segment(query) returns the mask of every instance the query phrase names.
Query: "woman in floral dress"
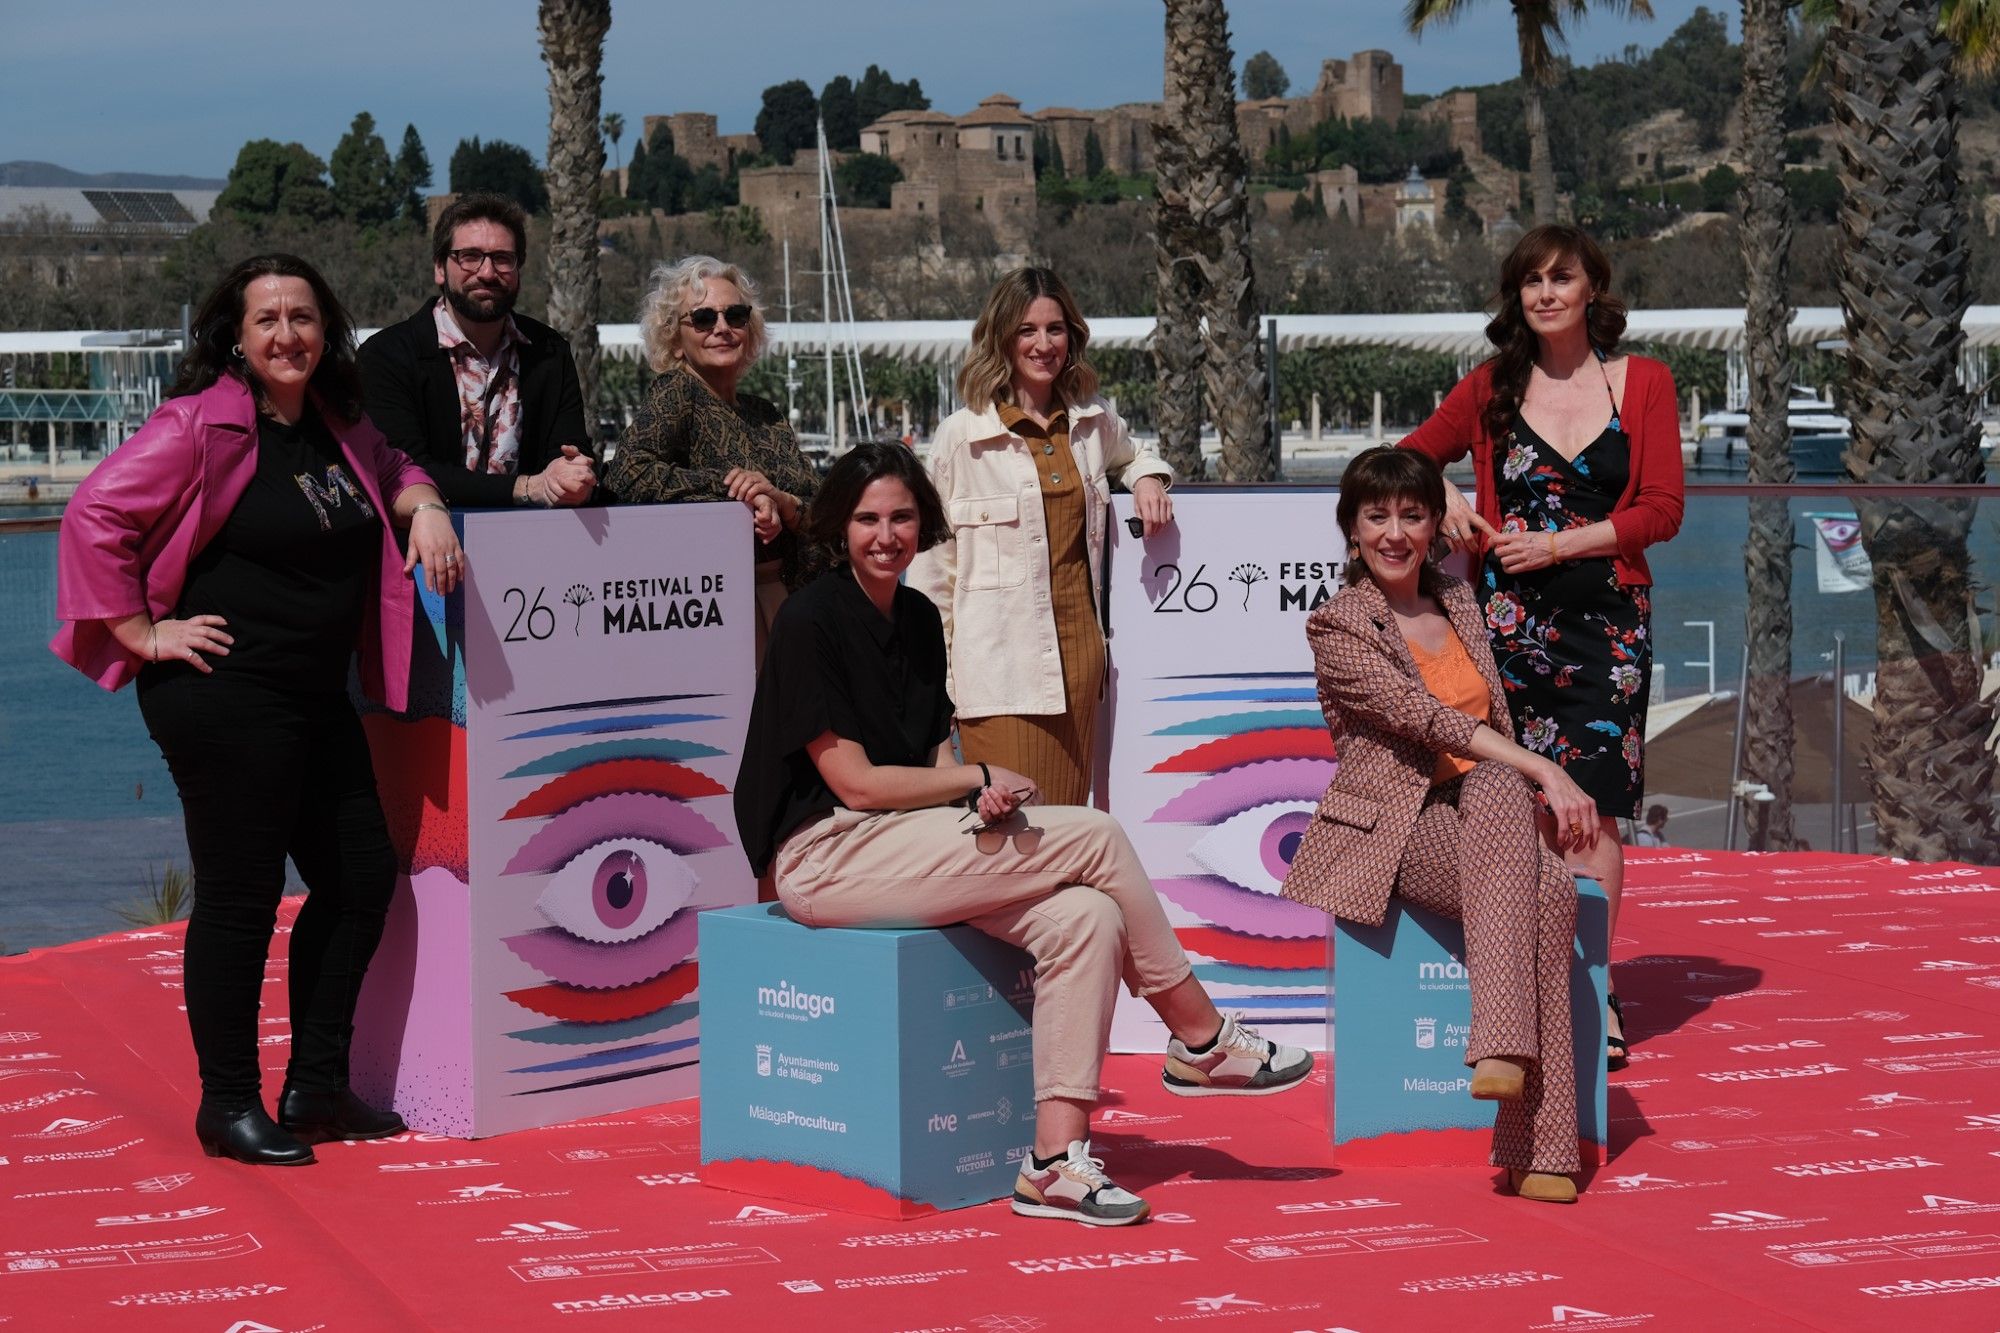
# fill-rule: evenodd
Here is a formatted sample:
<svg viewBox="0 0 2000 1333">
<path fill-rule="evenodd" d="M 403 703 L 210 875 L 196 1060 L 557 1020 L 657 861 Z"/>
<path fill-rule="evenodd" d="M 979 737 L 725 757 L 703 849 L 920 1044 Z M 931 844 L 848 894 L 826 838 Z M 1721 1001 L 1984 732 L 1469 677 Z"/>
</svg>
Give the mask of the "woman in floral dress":
<svg viewBox="0 0 2000 1333">
<path fill-rule="evenodd" d="M 1498 312 L 1485 331 L 1498 350 L 1455 388 L 1433 416 L 1403 442 L 1445 465 L 1472 454 L 1477 504 L 1449 489 L 1443 536 L 1484 559 L 1477 582 L 1519 744 L 1556 760 L 1597 803 L 1601 836 L 1570 865 L 1603 885 L 1614 938 L 1624 868 L 1616 820 L 1638 817 L 1644 797 L 1643 738 L 1651 669 L 1649 546 L 1678 532 L 1684 504 L 1676 386 L 1662 362 L 1616 351 L 1626 325 L 1624 305 L 1610 293 L 1610 264 L 1597 244 L 1576 228 L 1551 224 L 1527 232 L 1502 265 Z M 1613 1068 L 1623 1066 L 1626 1042 L 1614 994 L 1607 1055 Z M 1563 840 L 1545 815 L 1544 837 L 1553 847 Z"/>
</svg>

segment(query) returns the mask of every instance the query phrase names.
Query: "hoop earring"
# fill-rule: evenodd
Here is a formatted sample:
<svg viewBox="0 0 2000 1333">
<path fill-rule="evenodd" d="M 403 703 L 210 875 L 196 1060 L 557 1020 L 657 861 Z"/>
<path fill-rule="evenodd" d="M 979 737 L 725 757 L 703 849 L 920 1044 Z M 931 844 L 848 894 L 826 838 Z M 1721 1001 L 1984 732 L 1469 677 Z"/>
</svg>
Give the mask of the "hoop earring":
<svg viewBox="0 0 2000 1333">
<path fill-rule="evenodd" d="M 237 343 L 232 346 L 231 351 L 231 356 L 235 359 L 242 360 L 244 356 L 241 344 Z"/>
</svg>

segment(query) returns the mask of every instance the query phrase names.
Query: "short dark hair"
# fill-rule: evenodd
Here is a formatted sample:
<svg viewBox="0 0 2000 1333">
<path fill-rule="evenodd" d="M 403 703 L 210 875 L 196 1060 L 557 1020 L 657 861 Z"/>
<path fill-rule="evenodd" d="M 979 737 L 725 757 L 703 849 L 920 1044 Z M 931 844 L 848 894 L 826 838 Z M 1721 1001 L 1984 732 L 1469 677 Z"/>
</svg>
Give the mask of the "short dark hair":
<svg viewBox="0 0 2000 1333">
<path fill-rule="evenodd" d="M 507 227 L 513 235 L 516 254 L 525 262 L 527 246 L 527 214 L 517 202 L 505 196 L 492 193 L 470 193 L 458 197 L 440 213 L 433 231 L 432 243 L 434 265 L 444 265 L 453 246 L 453 236 L 458 227 L 469 222 L 488 221 Z"/>
<path fill-rule="evenodd" d="M 281 252 L 248 257 L 232 268 L 202 302 L 190 322 L 190 338 L 168 397 L 200 393 L 228 374 L 247 384 L 261 406 L 265 399 L 263 387 L 234 349 L 239 344 L 249 283 L 260 277 L 289 277 L 303 279 L 311 287 L 320 315 L 325 349 L 309 383 L 326 410 L 351 423 L 362 415 L 361 379 L 356 364 L 353 320 L 318 270 L 304 259 Z"/>
<path fill-rule="evenodd" d="M 1384 445 L 1363 450 L 1348 463 L 1340 478 L 1336 517 L 1340 530 L 1351 547 L 1358 514 L 1364 506 L 1407 498 L 1417 500 L 1434 516 L 1441 518 L 1445 511 L 1445 483 L 1438 465 L 1427 455 L 1415 449 Z M 1434 540 L 1432 551 L 1426 553 L 1420 585 L 1425 592 L 1433 591 L 1439 544 Z M 1358 559 L 1350 559 L 1344 574 L 1351 585 L 1367 575 L 1366 568 Z"/>
<path fill-rule="evenodd" d="M 1667 807 L 1662 804 L 1655 803 L 1648 807 L 1645 814 L 1644 823 L 1649 826 L 1667 821 L 1670 813 Z"/>
<path fill-rule="evenodd" d="M 812 501 L 805 524 L 805 534 L 842 562 L 847 558 L 847 525 L 868 486 L 884 477 L 904 482 L 916 501 L 919 519 L 919 551 L 929 550 L 952 535 L 942 503 L 925 469 L 910 449 L 898 441 L 862 441 L 833 463 Z"/>
</svg>

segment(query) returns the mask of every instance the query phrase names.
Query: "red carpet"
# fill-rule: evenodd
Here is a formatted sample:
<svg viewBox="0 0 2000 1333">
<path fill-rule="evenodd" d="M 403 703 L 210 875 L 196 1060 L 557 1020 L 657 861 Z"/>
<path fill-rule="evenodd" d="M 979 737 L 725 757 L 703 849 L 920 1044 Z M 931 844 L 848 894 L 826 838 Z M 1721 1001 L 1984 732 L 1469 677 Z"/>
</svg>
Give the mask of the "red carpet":
<svg viewBox="0 0 2000 1333">
<path fill-rule="evenodd" d="M 196 1330 L 200 1333 L 638 1327 L 1030 1333 L 1037 1329 L 1411 1330 L 2000 1329 L 2000 872 L 1822 856 L 1639 855 L 1615 957 L 1636 1051 L 1612 1086 L 1613 1154 L 1572 1209 L 1502 1197 L 1487 1170 L 1341 1170 L 1323 1140 L 1324 1086 L 1273 1099 L 1182 1101 L 1159 1090 L 1157 1058 L 1114 1058 L 1096 1145 L 1118 1180 L 1149 1197 L 1156 1220 L 1122 1230 L 1013 1218 L 1001 1203 L 900 1224 L 764 1201 L 700 1185 L 693 1102 L 477 1143 L 418 1136 L 375 1144 L 322 1146 L 316 1167 L 259 1171 L 201 1157 L 192 1137 L 193 1062 L 177 1001 L 178 931 L 139 932 L 0 961 L 0 1329 Z M 281 961 L 269 987 L 271 1091 L 286 1052 Z"/>
</svg>

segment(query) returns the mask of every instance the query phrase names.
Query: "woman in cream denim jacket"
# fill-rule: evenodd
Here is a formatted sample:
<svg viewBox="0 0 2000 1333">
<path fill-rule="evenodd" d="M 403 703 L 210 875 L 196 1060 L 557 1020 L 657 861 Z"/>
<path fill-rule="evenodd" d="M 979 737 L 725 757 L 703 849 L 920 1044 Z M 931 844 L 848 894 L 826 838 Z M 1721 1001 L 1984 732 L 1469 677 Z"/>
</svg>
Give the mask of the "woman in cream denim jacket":
<svg viewBox="0 0 2000 1333">
<path fill-rule="evenodd" d="M 1122 419 L 1094 394 L 1098 378 L 1084 357 L 1089 332 L 1067 289 L 1052 271 L 1030 267 L 1004 277 L 986 301 L 958 387 L 967 406 L 941 423 L 929 459 L 930 473 L 945 504 L 953 538 L 918 557 L 907 579 L 940 609 L 949 649 L 949 684 L 966 761 L 997 763 L 1031 777 L 1049 803 L 1082 804 L 1087 800 L 1095 716 L 1104 678 L 1105 646 L 1098 615 L 1111 476 L 1132 491 L 1147 534 L 1171 520 L 1171 468 L 1156 456 L 1137 451 Z"/>
</svg>

